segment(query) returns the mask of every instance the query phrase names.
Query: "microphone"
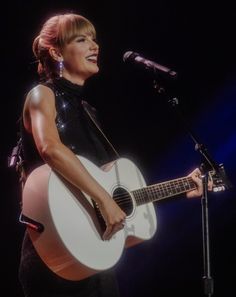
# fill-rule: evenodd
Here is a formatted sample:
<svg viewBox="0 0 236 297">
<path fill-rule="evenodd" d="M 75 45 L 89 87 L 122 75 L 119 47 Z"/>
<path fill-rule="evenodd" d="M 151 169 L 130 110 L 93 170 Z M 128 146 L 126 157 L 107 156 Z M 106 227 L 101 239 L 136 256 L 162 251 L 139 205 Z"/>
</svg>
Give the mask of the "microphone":
<svg viewBox="0 0 236 297">
<path fill-rule="evenodd" d="M 152 72 L 155 74 L 164 74 L 173 79 L 177 77 L 177 72 L 173 71 L 173 70 L 168 68 L 153 61 L 147 59 L 143 57 L 139 54 L 135 52 L 131 51 L 127 51 L 123 56 L 123 61 L 126 62 L 130 62 L 136 64 L 137 64 L 143 67 L 147 70 Z"/>
</svg>

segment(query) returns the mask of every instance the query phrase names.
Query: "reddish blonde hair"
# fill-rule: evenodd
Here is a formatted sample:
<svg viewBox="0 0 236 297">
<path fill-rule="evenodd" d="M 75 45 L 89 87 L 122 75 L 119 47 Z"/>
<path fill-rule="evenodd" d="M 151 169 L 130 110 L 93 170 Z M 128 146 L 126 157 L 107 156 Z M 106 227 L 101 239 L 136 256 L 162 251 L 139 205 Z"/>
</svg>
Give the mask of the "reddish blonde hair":
<svg viewBox="0 0 236 297">
<path fill-rule="evenodd" d="M 69 13 L 67 14 L 57 15 L 50 18 L 45 22 L 38 36 L 34 39 L 32 47 L 34 55 L 38 61 L 38 72 L 41 77 L 44 76 L 47 78 L 50 78 L 58 76 L 58 63 L 50 56 L 49 49 L 52 47 L 62 50 L 64 46 L 74 39 L 78 35 L 82 33 L 87 33 L 91 34 L 95 39 L 96 33 L 95 29 L 93 25 L 89 20 L 82 16 L 77 14 Z"/>
</svg>

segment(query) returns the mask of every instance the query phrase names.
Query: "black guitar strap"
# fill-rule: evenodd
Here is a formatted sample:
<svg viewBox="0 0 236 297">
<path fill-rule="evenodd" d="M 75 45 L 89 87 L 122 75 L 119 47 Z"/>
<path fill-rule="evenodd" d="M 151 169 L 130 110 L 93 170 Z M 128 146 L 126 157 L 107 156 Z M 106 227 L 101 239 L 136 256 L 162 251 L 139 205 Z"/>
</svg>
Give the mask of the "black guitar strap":
<svg viewBox="0 0 236 297">
<path fill-rule="evenodd" d="M 19 182 L 21 186 L 22 190 L 26 180 L 26 176 L 24 168 L 24 161 L 22 151 L 22 138 L 20 132 L 20 127 L 16 137 L 18 138 L 16 145 L 13 148 L 11 153 L 8 157 L 8 168 L 14 168 L 18 174 L 19 176 Z M 22 117 L 20 116 L 17 122 L 18 125 L 20 126 Z"/>
<path fill-rule="evenodd" d="M 91 106 L 87 101 L 82 100 L 82 105 L 85 111 L 94 125 L 97 129 L 102 137 L 104 138 L 106 142 L 113 152 L 118 159 L 120 157 L 119 154 L 107 137 L 103 131 L 102 130 L 97 120 L 96 115 L 96 109 Z"/>
</svg>

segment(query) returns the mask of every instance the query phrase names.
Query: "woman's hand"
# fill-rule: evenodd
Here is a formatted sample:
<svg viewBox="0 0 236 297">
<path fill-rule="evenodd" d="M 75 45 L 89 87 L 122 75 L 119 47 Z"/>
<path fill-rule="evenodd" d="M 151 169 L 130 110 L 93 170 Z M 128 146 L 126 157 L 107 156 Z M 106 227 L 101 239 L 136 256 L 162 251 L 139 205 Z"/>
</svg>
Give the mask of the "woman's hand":
<svg viewBox="0 0 236 297">
<path fill-rule="evenodd" d="M 197 188 L 188 192 L 187 192 L 186 196 L 189 198 L 198 197 L 202 196 L 203 192 L 203 188 L 202 177 L 201 170 L 200 172 L 199 168 L 197 168 L 191 172 L 191 173 L 187 176 L 192 178 L 197 187 Z M 208 190 L 211 191 L 212 189 L 213 184 L 211 180 L 209 180 L 208 183 Z"/>
<path fill-rule="evenodd" d="M 117 204 L 111 197 L 108 197 L 100 203 L 99 208 L 104 219 L 106 224 L 106 229 L 103 235 L 103 239 L 105 240 L 109 240 L 116 232 L 124 228 L 125 221 L 126 215 L 125 213 Z"/>
</svg>

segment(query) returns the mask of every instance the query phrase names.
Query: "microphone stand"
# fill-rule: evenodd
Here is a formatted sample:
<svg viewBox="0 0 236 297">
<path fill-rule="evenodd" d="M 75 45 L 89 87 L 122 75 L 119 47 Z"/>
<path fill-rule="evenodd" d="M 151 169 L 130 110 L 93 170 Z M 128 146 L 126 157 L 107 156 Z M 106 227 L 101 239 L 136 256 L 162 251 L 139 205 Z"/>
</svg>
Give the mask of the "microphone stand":
<svg viewBox="0 0 236 297">
<path fill-rule="evenodd" d="M 225 183 L 226 187 L 230 187 L 231 185 L 227 179 L 224 171 L 223 164 L 218 165 L 212 158 L 208 153 L 204 145 L 200 143 L 189 128 L 189 126 L 186 120 L 183 116 L 179 108 L 179 102 L 178 98 L 174 97 L 174 98 L 167 99 L 168 104 L 175 109 L 176 113 L 181 121 L 184 127 L 188 133 L 195 144 L 195 150 L 201 154 L 202 162 L 200 169 L 202 174 L 203 192 L 201 199 L 202 213 L 202 228 L 203 250 L 203 257 L 204 273 L 203 277 L 204 293 L 209 297 L 213 296 L 214 283 L 213 279 L 211 275 L 210 254 L 209 226 L 208 205 L 208 171 L 213 170 L 221 179 Z M 154 88 L 160 95 L 164 95 L 167 97 L 165 89 L 161 86 L 154 80 Z"/>
</svg>

